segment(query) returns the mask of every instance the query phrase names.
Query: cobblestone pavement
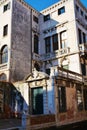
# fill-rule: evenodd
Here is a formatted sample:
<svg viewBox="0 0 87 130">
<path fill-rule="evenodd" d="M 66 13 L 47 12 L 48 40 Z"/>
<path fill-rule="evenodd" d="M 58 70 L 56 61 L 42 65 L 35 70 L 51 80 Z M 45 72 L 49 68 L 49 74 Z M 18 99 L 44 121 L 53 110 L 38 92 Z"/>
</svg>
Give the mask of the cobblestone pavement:
<svg viewBox="0 0 87 130">
<path fill-rule="evenodd" d="M 19 119 L 0 119 L 0 130 L 12 130 L 13 127 L 15 129 L 13 130 L 17 130 L 18 129 L 16 128 L 21 126 L 21 120 Z"/>
</svg>

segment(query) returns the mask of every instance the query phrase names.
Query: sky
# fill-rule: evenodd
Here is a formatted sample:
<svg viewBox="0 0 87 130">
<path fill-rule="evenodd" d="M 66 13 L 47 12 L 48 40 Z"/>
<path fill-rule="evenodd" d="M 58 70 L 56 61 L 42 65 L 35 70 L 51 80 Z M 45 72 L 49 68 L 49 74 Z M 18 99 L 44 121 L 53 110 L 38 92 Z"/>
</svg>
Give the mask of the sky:
<svg viewBox="0 0 87 130">
<path fill-rule="evenodd" d="M 34 8 L 39 11 L 40 11 L 55 3 L 59 1 L 60 0 L 23 0 L 25 1 L 29 4 Z M 87 0 L 80 0 L 85 6 L 87 9 Z"/>
</svg>

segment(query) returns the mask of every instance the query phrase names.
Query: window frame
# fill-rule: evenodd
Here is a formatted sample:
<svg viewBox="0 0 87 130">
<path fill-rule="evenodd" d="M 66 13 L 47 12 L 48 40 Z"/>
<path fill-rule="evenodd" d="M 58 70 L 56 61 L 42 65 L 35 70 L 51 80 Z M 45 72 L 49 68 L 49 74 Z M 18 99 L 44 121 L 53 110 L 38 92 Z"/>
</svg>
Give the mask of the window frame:
<svg viewBox="0 0 87 130">
<path fill-rule="evenodd" d="M 9 8 L 10 10 L 10 2 L 6 4 L 3 6 L 3 13 L 7 11 Z"/>
<path fill-rule="evenodd" d="M 51 51 L 51 37 L 49 36 L 50 37 L 46 37 L 45 40 L 45 51 L 46 53 L 50 53 Z"/>
<path fill-rule="evenodd" d="M 66 87 L 64 86 L 58 86 L 58 97 L 59 109 L 59 113 L 62 113 L 67 111 L 66 97 Z"/>
<path fill-rule="evenodd" d="M 78 5 L 76 5 L 76 11 L 80 12 L 79 11 L 79 9 L 80 9 Z"/>
<path fill-rule="evenodd" d="M 32 115 L 40 115 L 44 113 L 44 104 L 43 103 L 44 102 L 44 98 L 43 98 L 43 86 L 33 87 L 33 88 L 32 87 L 30 91 L 31 91 L 31 113 Z M 39 104 L 40 102 L 38 103 L 38 101 L 41 101 L 41 104 Z M 40 96 L 40 98 L 37 98 L 38 96 Z M 40 105 L 38 106 L 37 103 Z M 36 106 L 37 106 L 37 109 L 36 109 Z M 37 98 L 37 100 L 35 100 Z M 39 112 L 38 110 L 40 110 Z M 37 91 L 35 92 L 35 91 Z M 41 107 L 40 106 L 41 106 Z"/>
<path fill-rule="evenodd" d="M 81 87 L 77 87 L 76 89 L 77 101 L 77 105 L 78 111 L 82 111 L 83 109 L 83 95 L 82 88 Z"/>
<path fill-rule="evenodd" d="M 51 20 L 50 19 L 50 14 L 45 15 L 43 16 L 44 22 Z"/>
<path fill-rule="evenodd" d="M 52 39 L 53 47 L 53 51 L 59 50 L 58 49 L 58 34 L 54 34 L 53 36 L 52 34 Z"/>
<path fill-rule="evenodd" d="M 46 68 L 45 70 L 46 74 L 50 75 L 50 68 Z"/>
<path fill-rule="evenodd" d="M 60 15 L 64 13 L 65 13 L 65 6 L 64 6 L 58 9 L 58 15 Z"/>
<path fill-rule="evenodd" d="M 3 35 L 4 37 L 8 35 L 8 24 L 6 24 L 3 28 Z"/>
<path fill-rule="evenodd" d="M 82 44 L 82 31 L 79 27 L 78 29 L 78 38 L 79 44 Z"/>
<path fill-rule="evenodd" d="M 39 54 L 39 39 L 38 35 L 35 34 L 34 37 L 34 53 Z"/>
<path fill-rule="evenodd" d="M 34 14 L 33 17 L 33 21 L 37 23 L 38 25 L 38 16 L 37 18 Z"/>
<path fill-rule="evenodd" d="M 8 46 L 6 45 L 2 47 L 1 52 L 1 64 L 7 63 L 8 61 Z"/>
<path fill-rule="evenodd" d="M 61 49 L 63 49 L 67 47 L 67 37 L 63 38 L 63 33 L 66 33 L 67 36 L 67 30 L 62 30 L 64 31 L 60 32 L 60 45 Z"/>
</svg>

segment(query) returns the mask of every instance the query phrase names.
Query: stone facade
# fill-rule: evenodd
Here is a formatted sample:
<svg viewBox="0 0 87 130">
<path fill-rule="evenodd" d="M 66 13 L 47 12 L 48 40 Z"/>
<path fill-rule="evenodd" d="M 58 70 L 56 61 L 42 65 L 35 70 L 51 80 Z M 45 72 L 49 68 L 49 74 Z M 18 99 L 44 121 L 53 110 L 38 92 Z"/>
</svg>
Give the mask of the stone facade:
<svg viewBox="0 0 87 130">
<path fill-rule="evenodd" d="M 79 0 L 62 0 L 55 4 L 40 12 L 40 13 L 27 4 L 22 0 L 0 0 L 0 10 L 4 10 L 0 14 L 1 21 L 0 26 L 1 30 L 0 31 L 1 36 L 0 39 L 1 59 L 0 57 L 1 62 L 0 67 L 1 80 L 7 81 L 11 81 L 15 87 L 10 86 L 8 90 L 6 87 L 6 92 L 10 93 L 10 89 L 13 88 L 11 92 L 11 98 L 12 100 L 10 105 L 9 103 L 10 99 L 9 95 L 4 95 L 9 99 L 8 101 L 5 99 L 8 104 L 9 109 L 10 115 L 5 111 L 6 115 L 13 117 L 22 117 L 23 114 L 30 114 L 29 119 L 30 127 L 34 128 L 38 127 L 43 126 L 43 121 L 47 125 L 56 125 L 58 126 L 64 124 L 71 123 L 84 120 L 87 120 L 87 79 L 85 83 L 87 72 L 87 53 L 86 49 L 87 45 L 86 46 L 87 38 L 87 30 L 86 26 L 87 22 L 87 11 L 85 7 L 81 3 Z M 0 99 L 2 102 L 3 95 L 3 91 L 1 88 L 2 84 L 0 84 Z M 3 112 L 2 114 L 3 102 L 0 109 L 2 116 L 4 116 Z M 2 54 L 7 54 L 5 56 Z"/>
<path fill-rule="evenodd" d="M 67 66 L 69 70 L 82 74 L 83 74 L 81 66 L 82 66 L 80 59 L 83 54 L 82 55 L 82 50 L 84 54 L 84 48 L 83 50 L 81 49 L 83 45 L 85 47 L 86 42 L 87 44 L 87 27 L 86 29 L 87 23 L 87 18 L 86 20 L 87 15 L 87 11 L 85 7 L 81 4 L 79 0 L 62 0 L 57 3 L 41 11 L 40 20 L 40 41 L 40 53 L 43 63 L 42 67 L 43 71 L 46 71 L 46 69 L 50 69 L 51 72 L 51 67 L 56 66 L 64 67 Z M 46 52 L 46 41 L 47 37 L 49 40 L 49 45 L 47 46 L 50 46 L 48 52 Z M 54 44 L 58 43 L 58 49 L 56 49 L 57 47 L 54 49 Z M 53 42 L 55 34 L 57 35 L 58 40 L 55 39 Z M 84 65 L 87 69 L 86 59 L 85 57 L 85 63 Z M 80 37 L 80 33 L 78 33 L 78 30 L 81 30 L 81 35 Z M 79 43 L 80 39 L 81 36 L 81 43 Z M 82 15 L 81 16 L 81 11 L 84 14 Z M 44 18 L 46 19 L 44 22 Z M 61 12 L 61 13 L 59 12 L 60 10 Z M 43 48 L 41 47 L 42 45 L 43 47 Z M 47 17 L 48 15 L 48 19 Z M 81 24 L 80 22 L 81 20 Z M 59 13 L 61 14 L 58 14 Z"/>
<path fill-rule="evenodd" d="M 30 48 L 33 48 L 33 44 L 34 34 L 36 34 L 36 32 L 34 32 L 34 29 L 37 29 L 38 31 L 38 23 L 36 23 L 34 17 L 37 19 L 38 19 L 39 12 L 38 12 L 35 10 L 30 6 L 23 1 L 17 0 L 5 0 L 7 1 L 2 0 L 1 2 L 0 0 L 0 10 L 2 10 L 0 16 L 1 22 L 0 27 L 2 28 L 1 32 L 0 32 L 2 37 L 0 37 L 1 48 L 6 45 L 8 48 L 8 61 L 3 64 L 1 62 L 0 69 L 1 77 L 3 73 L 6 75 L 6 79 L 5 80 L 13 82 L 23 80 L 27 74 L 28 75 L 31 72 L 32 68 L 32 52 L 34 50 Z M 2 36 L 3 35 L 4 25 L 7 25 L 8 27 L 6 36 Z M 3 11 L 5 7 L 6 9 L 7 10 Z M 7 7 L 9 4 L 9 8 Z"/>
</svg>

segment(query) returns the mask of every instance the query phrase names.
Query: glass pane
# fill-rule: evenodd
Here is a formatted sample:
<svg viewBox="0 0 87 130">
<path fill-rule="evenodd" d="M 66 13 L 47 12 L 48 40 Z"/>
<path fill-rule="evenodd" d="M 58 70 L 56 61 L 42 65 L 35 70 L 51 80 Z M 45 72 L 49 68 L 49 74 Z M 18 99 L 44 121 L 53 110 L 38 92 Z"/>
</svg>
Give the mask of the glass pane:
<svg viewBox="0 0 87 130">
<path fill-rule="evenodd" d="M 1 54 L 1 63 L 5 63 L 8 62 L 8 47 L 6 46 L 2 49 Z"/>
<path fill-rule="evenodd" d="M 34 115 L 39 114 L 43 114 L 43 88 L 41 87 L 37 87 L 39 88 L 33 88 L 32 91 L 32 114 L 36 114 Z"/>
</svg>

